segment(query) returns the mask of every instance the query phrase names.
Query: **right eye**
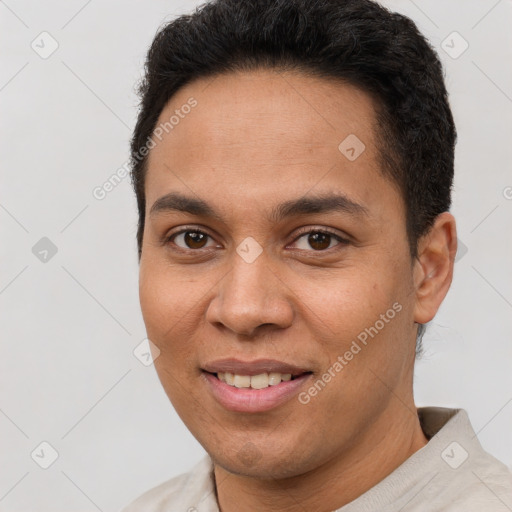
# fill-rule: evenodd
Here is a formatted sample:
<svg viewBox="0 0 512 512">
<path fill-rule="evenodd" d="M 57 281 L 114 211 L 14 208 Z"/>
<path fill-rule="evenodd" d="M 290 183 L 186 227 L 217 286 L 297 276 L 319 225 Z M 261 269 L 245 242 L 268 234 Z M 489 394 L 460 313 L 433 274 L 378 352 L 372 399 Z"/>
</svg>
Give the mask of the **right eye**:
<svg viewBox="0 0 512 512">
<path fill-rule="evenodd" d="M 206 244 L 209 238 L 213 241 L 207 233 L 197 229 L 186 229 L 170 235 L 166 240 L 166 243 L 171 243 L 184 250 L 196 250 L 208 247 Z M 217 244 L 213 243 L 213 247 Z"/>
</svg>

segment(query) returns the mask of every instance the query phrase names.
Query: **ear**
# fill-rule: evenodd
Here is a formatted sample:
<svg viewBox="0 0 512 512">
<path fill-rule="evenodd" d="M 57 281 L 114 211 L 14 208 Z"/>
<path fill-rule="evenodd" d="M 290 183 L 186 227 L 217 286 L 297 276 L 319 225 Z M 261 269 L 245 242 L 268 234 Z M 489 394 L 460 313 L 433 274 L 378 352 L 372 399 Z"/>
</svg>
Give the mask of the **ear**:
<svg viewBox="0 0 512 512">
<path fill-rule="evenodd" d="M 414 318 L 415 322 L 423 324 L 433 319 L 448 291 L 452 281 L 454 264 L 457 248 L 456 222 L 452 214 L 445 212 L 437 217 L 429 232 L 420 239 L 418 245 L 418 255 L 414 265 L 414 281 L 416 300 L 414 311 Z"/>
</svg>

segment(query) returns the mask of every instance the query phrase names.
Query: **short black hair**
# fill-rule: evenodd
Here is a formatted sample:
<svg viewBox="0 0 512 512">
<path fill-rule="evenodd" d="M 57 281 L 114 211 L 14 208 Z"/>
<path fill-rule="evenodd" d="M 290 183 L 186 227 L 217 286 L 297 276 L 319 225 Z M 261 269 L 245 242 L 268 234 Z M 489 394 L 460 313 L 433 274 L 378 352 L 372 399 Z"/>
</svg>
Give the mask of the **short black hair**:
<svg viewBox="0 0 512 512">
<path fill-rule="evenodd" d="M 443 78 L 442 66 L 436 53 L 409 18 L 392 12 L 372 0 L 213 0 L 198 7 L 192 14 L 182 15 L 160 28 L 149 49 L 145 66 L 145 74 L 139 86 L 141 104 L 131 144 L 131 163 L 132 181 L 137 199 L 139 219 L 137 237 L 139 256 L 141 256 L 146 206 L 144 185 L 147 168 L 147 147 L 162 111 L 173 95 L 183 86 L 198 78 L 212 77 L 218 74 L 262 68 L 299 71 L 328 79 L 340 79 L 358 87 L 372 96 L 375 101 L 378 127 L 376 131 L 382 173 L 390 178 L 400 191 L 406 207 L 406 226 L 411 258 L 417 257 L 417 240 L 428 231 L 437 216 L 450 208 L 454 166 L 454 151 L 456 132 Z"/>
</svg>

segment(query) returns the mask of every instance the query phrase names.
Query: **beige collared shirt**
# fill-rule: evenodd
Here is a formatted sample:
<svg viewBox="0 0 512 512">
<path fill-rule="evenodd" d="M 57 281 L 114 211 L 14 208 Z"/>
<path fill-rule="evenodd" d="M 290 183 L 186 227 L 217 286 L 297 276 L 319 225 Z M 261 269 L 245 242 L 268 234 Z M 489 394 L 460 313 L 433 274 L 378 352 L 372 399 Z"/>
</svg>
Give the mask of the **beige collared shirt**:
<svg viewBox="0 0 512 512">
<path fill-rule="evenodd" d="M 422 429 L 429 440 L 428 444 L 415 453 L 379 483 L 350 503 L 340 508 L 338 512 L 512 512 L 512 473 L 505 465 L 483 450 L 464 410 L 428 407 L 418 409 Z M 172 479 L 146 492 L 121 512 L 219 512 L 215 491 L 211 458 L 205 457 L 188 473 Z"/>
</svg>

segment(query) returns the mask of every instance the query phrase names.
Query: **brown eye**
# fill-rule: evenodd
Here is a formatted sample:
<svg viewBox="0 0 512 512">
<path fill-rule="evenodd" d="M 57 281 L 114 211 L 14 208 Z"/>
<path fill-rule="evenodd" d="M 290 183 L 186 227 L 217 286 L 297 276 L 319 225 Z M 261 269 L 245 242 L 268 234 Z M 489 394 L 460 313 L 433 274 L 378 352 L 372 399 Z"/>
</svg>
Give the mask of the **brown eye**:
<svg viewBox="0 0 512 512">
<path fill-rule="evenodd" d="M 330 246 L 332 235 L 325 233 L 321 233 L 315 232 L 317 233 L 310 233 L 308 237 L 308 242 L 311 247 L 316 250 L 325 250 Z"/>
<path fill-rule="evenodd" d="M 184 233 L 184 240 L 187 246 L 194 249 L 201 248 L 205 245 L 207 239 L 207 235 L 199 232 L 193 232 L 189 231 Z"/>
<path fill-rule="evenodd" d="M 171 236 L 168 241 L 173 243 L 182 249 L 201 249 L 206 247 L 209 239 L 212 238 L 207 234 L 197 230 L 185 230 Z"/>
<path fill-rule="evenodd" d="M 346 239 L 337 234 L 331 232 L 325 228 L 323 229 L 311 229 L 307 231 L 303 231 L 296 239 L 294 243 L 295 248 L 306 251 L 310 251 L 320 252 L 332 249 L 342 249 L 351 243 Z"/>
</svg>

